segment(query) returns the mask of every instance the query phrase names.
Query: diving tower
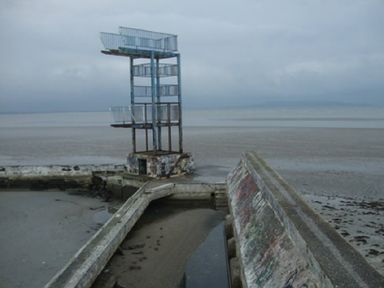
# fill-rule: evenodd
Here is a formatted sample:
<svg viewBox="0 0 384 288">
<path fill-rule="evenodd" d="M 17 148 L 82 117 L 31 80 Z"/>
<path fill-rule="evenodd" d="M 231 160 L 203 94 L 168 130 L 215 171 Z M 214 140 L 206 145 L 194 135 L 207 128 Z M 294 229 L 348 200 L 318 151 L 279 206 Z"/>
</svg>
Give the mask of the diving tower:
<svg viewBox="0 0 384 288">
<path fill-rule="evenodd" d="M 178 51 L 176 35 L 133 28 L 119 27 L 118 33 L 112 33 L 100 32 L 100 38 L 104 48 L 101 53 L 108 55 L 129 57 L 130 83 L 130 106 L 110 107 L 114 121 L 111 126 L 115 128 L 130 128 L 132 132 L 132 152 L 128 156 L 128 166 L 132 173 L 154 176 L 169 176 L 174 173 L 176 167 L 173 162 L 180 162 L 180 159 L 191 159 L 190 154 L 183 152 L 183 138 L 180 55 Z M 139 139 L 143 139 L 144 145 L 139 145 Z M 177 136 L 177 144 L 172 142 Z M 140 138 L 139 133 L 144 134 Z"/>
</svg>

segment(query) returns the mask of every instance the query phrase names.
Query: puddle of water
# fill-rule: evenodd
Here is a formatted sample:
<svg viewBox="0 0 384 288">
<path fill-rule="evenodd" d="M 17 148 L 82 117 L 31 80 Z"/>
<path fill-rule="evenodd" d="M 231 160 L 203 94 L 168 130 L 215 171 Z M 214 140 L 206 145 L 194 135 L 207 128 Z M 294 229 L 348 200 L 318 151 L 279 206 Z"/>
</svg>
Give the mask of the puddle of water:
<svg viewBox="0 0 384 288">
<path fill-rule="evenodd" d="M 225 288 L 229 287 L 228 282 L 227 260 L 226 245 L 225 247 L 224 225 L 222 221 L 220 224 L 213 228 L 206 239 L 195 251 L 189 259 L 186 266 L 183 282 L 179 287 L 182 288 L 201 288 L 205 287 L 216 288 Z"/>
<path fill-rule="evenodd" d="M 93 218 L 93 219 L 96 224 L 100 224 L 102 225 L 108 221 L 113 214 L 109 212 L 108 208 L 106 207 L 104 207 L 100 210 L 94 213 Z"/>
</svg>

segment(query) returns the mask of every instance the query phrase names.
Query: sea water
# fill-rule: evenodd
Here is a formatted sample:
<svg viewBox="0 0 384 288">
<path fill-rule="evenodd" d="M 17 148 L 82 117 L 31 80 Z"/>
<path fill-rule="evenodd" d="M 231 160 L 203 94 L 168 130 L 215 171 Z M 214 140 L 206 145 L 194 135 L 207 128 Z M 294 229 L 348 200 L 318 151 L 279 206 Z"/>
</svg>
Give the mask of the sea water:
<svg viewBox="0 0 384 288">
<path fill-rule="evenodd" d="M 131 150 L 130 133 L 129 129 L 114 129 L 109 126 L 112 122 L 112 118 L 109 112 L 70 112 L 68 113 L 0 114 L 0 165 L 33 165 L 56 164 L 84 164 L 121 163 L 125 161 L 125 155 Z M 257 131 L 270 131 L 278 133 L 280 128 L 344 128 L 367 129 L 384 129 L 384 108 L 360 107 L 331 107 L 293 108 L 264 108 L 184 110 L 184 142 L 186 147 L 193 147 L 200 154 L 196 145 L 200 145 L 204 151 L 209 153 L 209 149 L 216 149 L 203 144 L 202 137 L 214 137 L 216 133 L 222 135 L 226 133 L 230 136 L 236 137 L 235 131 L 244 133 Z M 242 137 L 233 145 L 233 149 L 250 147 L 248 141 Z M 205 132 L 209 129 L 209 135 Z"/>
</svg>

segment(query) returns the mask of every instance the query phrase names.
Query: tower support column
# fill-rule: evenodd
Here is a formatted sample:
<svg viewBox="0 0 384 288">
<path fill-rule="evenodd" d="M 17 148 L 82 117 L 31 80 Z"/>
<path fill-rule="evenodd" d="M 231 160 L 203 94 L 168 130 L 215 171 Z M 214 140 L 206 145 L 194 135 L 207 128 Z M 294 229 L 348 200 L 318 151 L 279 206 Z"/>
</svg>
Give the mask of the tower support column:
<svg viewBox="0 0 384 288">
<path fill-rule="evenodd" d="M 154 54 L 152 50 L 151 55 L 151 61 L 150 59 L 151 67 L 151 81 L 152 111 L 152 129 L 153 145 L 153 149 L 154 151 L 158 151 L 157 140 L 157 120 L 156 93 L 155 81 L 156 75 Z"/>
<path fill-rule="evenodd" d="M 132 124 L 135 124 L 135 121 L 133 113 L 134 109 L 135 100 L 134 89 L 134 61 L 133 57 L 130 57 L 130 87 L 131 105 L 131 118 Z M 136 150 L 136 129 L 134 128 L 132 128 L 132 141 L 133 151 L 135 154 Z"/>
<path fill-rule="evenodd" d="M 160 122 L 160 117 L 159 112 L 160 114 L 160 108 L 159 106 L 161 101 L 160 96 L 161 98 L 160 92 L 161 94 L 160 87 L 160 75 L 159 58 L 156 58 L 156 82 L 157 100 L 157 104 L 156 102 L 157 110 L 157 118 L 158 116 L 157 122 L 159 122 Z M 158 130 L 158 149 L 161 150 L 162 150 L 162 134 L 161 127 L 160 123 L 159 123 Z"/>
<path fill-rule="evenodd" d="M 179 127 L 179 152 L 182 153 L 183 153 L 183 142 L 182 115 L 182 98 L 181 79 L 181 65 L 180 54 L 177 54 L 177 71 L 178 95 L 179 118 L 178 120 L 179 124 L 178 129 Z"/>
</svg>

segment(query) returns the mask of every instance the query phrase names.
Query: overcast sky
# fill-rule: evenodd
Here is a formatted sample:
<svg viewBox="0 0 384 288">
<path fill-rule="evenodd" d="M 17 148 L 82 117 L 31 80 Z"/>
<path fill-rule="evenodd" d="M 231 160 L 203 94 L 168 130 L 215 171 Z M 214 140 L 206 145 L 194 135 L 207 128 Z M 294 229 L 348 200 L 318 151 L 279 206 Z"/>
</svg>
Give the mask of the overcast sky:
<svg viewBox="0 0 384 288">
<path fill-rule="evenodd" d="M 238 106 L 260 105 L 267 103 L 297 104 L 342 103 L 375 105 L 384 103 L 384 0 L 264 0 L 212 1 L 150 0 L 146 1 L 114 0 L 0 0 L 0 112 L 55 111 L 101 111 L 115 105 L 125 105 L 129 103 L 129 58 L 108 56 L 101 54 L 102 45 L 99 38 L 99 32 L 117 32 L 118 26 L 127 26 L 177 34 L 182 62 L 183 95 L 185 107 Z"/>
</svg>

